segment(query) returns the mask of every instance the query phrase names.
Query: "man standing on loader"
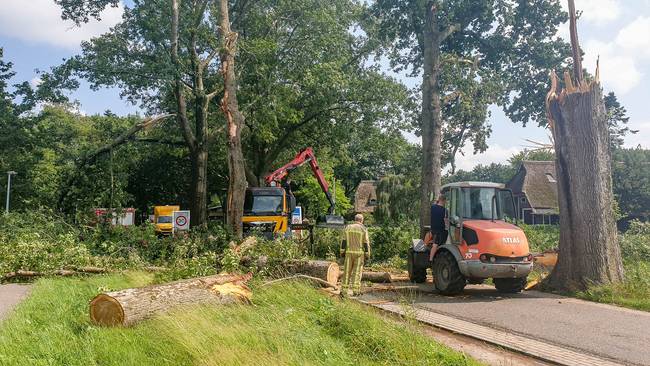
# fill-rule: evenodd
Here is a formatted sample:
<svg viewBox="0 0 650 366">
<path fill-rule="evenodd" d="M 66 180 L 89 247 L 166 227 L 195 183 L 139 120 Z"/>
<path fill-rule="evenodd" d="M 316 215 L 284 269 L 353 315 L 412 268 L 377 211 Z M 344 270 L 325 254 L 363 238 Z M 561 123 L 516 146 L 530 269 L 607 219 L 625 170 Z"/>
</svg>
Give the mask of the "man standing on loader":
<svg viewBox="0 0 650 366">
<path fill-rule="evenodd" d="M 367 229 L 363 224 L 364 216 L 358 213 L 355 217 L 355 222 L 347 226 L 343 232 L 343 236 L 341 242 L 340 254 L 344 257 L 344 274 L 341 289 L 341 296 L 348 296 L 348 291 L 351 287 L 354 296 L 360 294 L 362 273 L 363 271 L 364 259 L 368 259 L 370 255 L 370 243 Z"/>
<path fill-rule="evenodd" d="M 431 225 L 430 229 L 432 237 L 430 256 L 429 260 L 432 261 L 438 246 L 444 245 L 447 240 L 448 234 L 447 225 L 448 227 L 448 217 L 446 207 L 446 195 L 440 194 L 435 204 L 431 208 Z"/>
</svg>

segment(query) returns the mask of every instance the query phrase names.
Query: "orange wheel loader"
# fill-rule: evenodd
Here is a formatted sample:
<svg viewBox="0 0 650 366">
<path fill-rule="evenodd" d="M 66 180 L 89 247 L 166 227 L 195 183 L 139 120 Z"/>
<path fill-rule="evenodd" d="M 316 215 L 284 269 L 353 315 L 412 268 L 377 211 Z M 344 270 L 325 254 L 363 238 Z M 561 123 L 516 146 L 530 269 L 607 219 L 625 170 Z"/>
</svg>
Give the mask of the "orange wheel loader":
<svg viewBox="0 0 650 366">
<path fill-rule="evenodd" d="M 447 241 L 437 247 L 432 261 L 429 260 L 432 240 L 431 232 L 421 240 L 414 240 L 413 246 L 409 251 L 408 261 L 409 277 L 412 282 L 421 283 L 426 281 L 426 269 L 431 267 L 435 288 L 442 294 L 451 295 L 461 293 L 467 283 L 480 283 L 489 278 L 493 279 L 496 289 L 501 292 L 514 293 L 522 291 L 526 285 L 526 279 L 533 267 L 533 257 L 530 252 L 527 239 L 522 229 L 514 225 L 516 214 L 512 192 L 502 184 L 482 182 L 458 182 L 443 186 L 442 192 L 447 198 L 446 208 L 449 222 Z"/>
</svg>

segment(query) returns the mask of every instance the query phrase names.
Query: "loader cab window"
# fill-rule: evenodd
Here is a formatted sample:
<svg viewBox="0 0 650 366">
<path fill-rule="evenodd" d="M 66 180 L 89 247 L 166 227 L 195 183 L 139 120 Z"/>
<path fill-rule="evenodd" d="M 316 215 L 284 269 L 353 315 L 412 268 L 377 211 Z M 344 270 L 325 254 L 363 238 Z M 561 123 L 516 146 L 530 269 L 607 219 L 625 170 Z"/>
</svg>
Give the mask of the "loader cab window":
<svg viewBox="0 0 650 366">
<path fill-rule="evenodd" d="M 496 193 L 495 188 L 484 188 L 476 187 L 478 188 L 471 187 L 473 188 L 462 188 L 461 193 L 462 197 L 461 200 L 463 204 L 462 217 L 466 219 L 481 220 L 490 220 L 492 217 L 492 206 L 493 198 Z M 495 218 L 495 219 L 499 216 L 497 214 Z"/>
<path fill-rule="evenodd" d="M 281 215 L 283 212 L 283 196 L 279 195 L 256 195 L 247 190 L 244 206 L 244 214 L 249 216 L 256 215 L 262 216 L 263 215 Z"/>
<path fill-rule="evenodd" d="M 511 222 L 515 222 L 517 220 L 517 216 L 515 206 L 515 201 L 512 192 L 508 189 L 500 189 L 498 196 L 499 217 L 504 220 Z"/>
</svg>

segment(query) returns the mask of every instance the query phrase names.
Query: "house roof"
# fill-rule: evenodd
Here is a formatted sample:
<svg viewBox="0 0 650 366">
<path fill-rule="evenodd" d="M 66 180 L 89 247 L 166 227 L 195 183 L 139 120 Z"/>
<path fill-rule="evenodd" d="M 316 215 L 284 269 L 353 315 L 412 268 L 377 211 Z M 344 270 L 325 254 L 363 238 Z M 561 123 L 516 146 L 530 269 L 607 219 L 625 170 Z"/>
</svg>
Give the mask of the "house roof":
<svg viewBox="0 0 650 366">
<path fill-rule="evenodd" d="M 354 210 L 357 213 L 370 212 L 374 212 L 375 205 L 370 205 L 371 199 L 374 203 L 377 200 L 376 189 L 378 181 L 373 180 L 362 180 L 358 186 L 355 193 Z"/>
<path fill-rule="evenodd" d="M 549 209 L 558 210 L 558 201 L 555 162 L 551 161 L 523 161 L 517 173 L 507 185 L 510 188 L 516 193 L 525 193 L 531 207 L 536 210 L 541 209 Z"/>
</svg>

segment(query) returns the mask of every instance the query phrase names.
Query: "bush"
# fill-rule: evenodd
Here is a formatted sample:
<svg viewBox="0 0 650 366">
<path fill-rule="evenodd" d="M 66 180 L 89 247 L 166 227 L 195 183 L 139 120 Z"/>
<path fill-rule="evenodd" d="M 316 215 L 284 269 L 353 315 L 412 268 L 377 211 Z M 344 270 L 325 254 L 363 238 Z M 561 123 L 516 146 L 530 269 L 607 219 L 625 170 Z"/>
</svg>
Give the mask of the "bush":
<svg viewBox="0 0 650 366">
<path fill-rule="evenodd" d="M 524 231 L 528 240 L 531 252 L 543 252 L 547 250 L 552 250 L 558 248 L 559 242 L 559 226 L 539 225 L 528 225 L 522 224 L 521 227 Z"/>
<path fill-rule="evenodd" d="M 419 228 L 417 224 L 413 222 L 405 222 L 395 226 L 382 226 L 369 228 L 371 246 L 372 260 L 376 262 L 382 262 L 394 257 L 406 258 L 409 247 L 412 245 L 412 239 L 419 238 Z"/>
<path fill-rule="evenodd" d="M 619 241 L 623 257 L 626 261 L 646 261 L 650 262 L 650 223 L 645 223 L 638 221 L 632 221 L 628 230 L 625 234 L 621 235 Z"/>
</svg>

